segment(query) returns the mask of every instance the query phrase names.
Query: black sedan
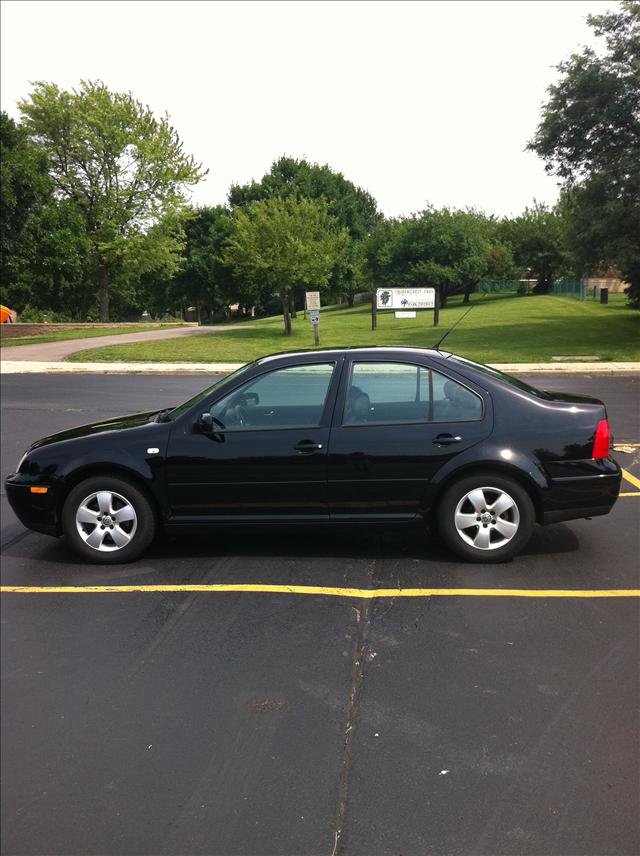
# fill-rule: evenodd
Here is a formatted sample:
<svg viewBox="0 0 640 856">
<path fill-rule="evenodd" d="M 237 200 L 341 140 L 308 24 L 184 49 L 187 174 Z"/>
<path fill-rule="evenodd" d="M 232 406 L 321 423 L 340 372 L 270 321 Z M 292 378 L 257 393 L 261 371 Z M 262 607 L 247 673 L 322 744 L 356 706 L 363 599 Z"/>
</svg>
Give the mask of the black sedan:
<svg viewBox="0 0 640 856">
<path fill-rule="evenodd" d="M 102 563 L 129 562 L 149 546 L 159 528 L 178 533 L 219 524 L 401 523 L 434 521 L 447 545 L 462 558 L 478 562 L 498 562 L 511 558 L 526 545 L 534 525 L 607 514 L 618 497 L 622 473 L 609 455 L 610 434 L 605 405 L 594 398 L 536 389 L 496 370 L 443 351 L 409 348 L 366 348 L 280 354 L 253 361 L 176 408 L 118 418 L 59 433 L 32 444 L 6 482 L 7 498 L 26 527 L 55 536 L 63 535 L 86 560 Z"/>
</svg>

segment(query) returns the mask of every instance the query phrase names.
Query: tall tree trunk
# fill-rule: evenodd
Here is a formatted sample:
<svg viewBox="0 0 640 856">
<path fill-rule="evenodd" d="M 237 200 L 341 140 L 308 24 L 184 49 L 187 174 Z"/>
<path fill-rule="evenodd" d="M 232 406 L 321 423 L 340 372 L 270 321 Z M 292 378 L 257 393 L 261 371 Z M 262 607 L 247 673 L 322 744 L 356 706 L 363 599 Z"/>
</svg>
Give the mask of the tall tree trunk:
<svg viewBox="0 0 640 856">
<path fill-rule="evenodd" d="M 630 276 L 627 278 L 628 286 L 625 290 L 625 293 L 630 304 L 636 308 L 640 308 L 640 270 L 632 271 Z"/>
<path fill-rule="evenodd" d="M 98 271 L 99 293 L 99 318 L 100 322 L 109 322 L 109 286 L 108 269 L 106 265 L 100 265 Z"/>
<path fill-rule="evenodd" d="M 549 293 L 550 285 L 550 278 L 546 275 L 540 275 L 538 278 L 537 283 L 533 290 L 533 293 L 539 295 L 545 295 Z"/>
<path fill-rule="evenodd" d="M 439 298 L 440 308 L 446 308 L 447 302 L 447 286 L 439 286 Z"/>
<path fill-rule="evenodd" d="M 354 305 L 355 294 L 349 293 L 346 295 L 347 299 L 347 303 L 349 308 L 352 308 Z"/>
<path fill-rule="evenodd" d="M 464 284 L 464 295 L 463 304 L 470 304 L 470 296 L 475 287 L 479 283 L 476 281 L 472 282 Z"/>
<path fill-rule="evenodd" d="M 295 319 L 297 318 L 297 314 L 295 304 L 295 297 L 292 293 L 289 298 L 289 302 L 290 314 L 291 318 Z"/>
<path fill-rule="evenodd" d="M 284 324 L 284 336 L 290 336 L 292 332 L 291 318 L 290 314 L 290 310 L 289 295 L 282 297 L 283 310 Z"/>
</svg>

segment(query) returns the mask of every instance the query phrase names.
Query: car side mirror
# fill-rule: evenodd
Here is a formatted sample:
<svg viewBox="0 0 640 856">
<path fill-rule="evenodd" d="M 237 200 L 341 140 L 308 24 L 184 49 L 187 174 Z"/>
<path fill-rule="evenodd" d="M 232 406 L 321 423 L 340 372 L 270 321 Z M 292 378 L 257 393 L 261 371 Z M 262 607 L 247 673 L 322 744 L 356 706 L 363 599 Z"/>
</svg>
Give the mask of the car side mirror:
<svg viewBox="0 0 640 856">
<path fill-rule="evenodd" d="M 199 426 L 202 433 L 208 434 L 212 434 L 214 431 L 214 423 L 213 418 L 210 412 L 203 412 L 199 417 L 197 423 Z"/>
</svg>

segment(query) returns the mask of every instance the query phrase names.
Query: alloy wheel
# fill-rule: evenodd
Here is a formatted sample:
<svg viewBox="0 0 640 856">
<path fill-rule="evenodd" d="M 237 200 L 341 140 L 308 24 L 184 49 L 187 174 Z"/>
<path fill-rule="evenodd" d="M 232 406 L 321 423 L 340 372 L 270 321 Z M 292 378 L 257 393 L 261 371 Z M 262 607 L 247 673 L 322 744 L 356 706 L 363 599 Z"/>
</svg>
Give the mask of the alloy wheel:
<svg viewBox="0 0 640 856">
<path fill-rule="evenodd" d="M 479 550 L 494 550 L 503 547 L 513 539 L 518 531 L 520 522 L 520 514 L 516 502 L 510 495 L 500 488 L 486 486 L 475 488 L 464 495 L 457 505 L 454 514 L 454 523 L 459 536 L 466 543 Z"/>
<path fill-rule="evenodd" d="M 75 517 L 77 530 L 80 536 L 89 547 L 102 552 L 114 552 L 127 546 L 131 541 L 137 529 L 137 516 L 133 505 L 122 495 L 113 491 L 105 490 L 92 493 L 79 504 Z"/>
</svg>

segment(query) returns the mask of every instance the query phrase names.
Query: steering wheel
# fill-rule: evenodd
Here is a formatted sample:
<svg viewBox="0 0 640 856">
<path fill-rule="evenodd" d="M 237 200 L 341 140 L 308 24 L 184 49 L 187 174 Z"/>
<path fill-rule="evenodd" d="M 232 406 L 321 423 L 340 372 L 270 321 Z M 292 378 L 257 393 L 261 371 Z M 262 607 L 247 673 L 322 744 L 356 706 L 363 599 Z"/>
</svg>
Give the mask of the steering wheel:
<svg viewBox="0 0 640 856">
<path fill-rule="evenodd" d="M 234 414 L 238 425 L 243 426 L 248 424 L 248 418 L 247 409 L 243 405 L 239 404 L 234 407 Z"/>
</svg>

